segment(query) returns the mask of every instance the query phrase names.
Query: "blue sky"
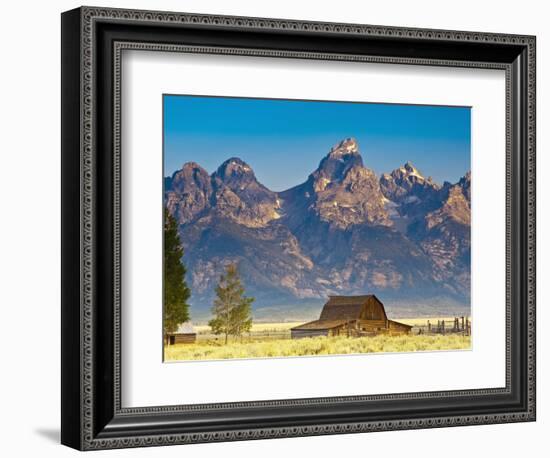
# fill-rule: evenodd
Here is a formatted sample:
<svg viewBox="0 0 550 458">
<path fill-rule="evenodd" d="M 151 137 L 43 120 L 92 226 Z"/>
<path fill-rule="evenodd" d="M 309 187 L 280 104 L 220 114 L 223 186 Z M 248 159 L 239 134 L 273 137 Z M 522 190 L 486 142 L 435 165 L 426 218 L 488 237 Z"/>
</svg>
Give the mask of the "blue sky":
<svg viewBox="0 0 550 458">
<path fill-rule="evenodd" d="M 426 176 L 432 176 L 434 180 L 441 183 L 445 180 L 455 182 L 470 169 L 470 107 L 456 107 L 334 102 L 300 101 L 171 95 L 164 95 L 164 172 L 167 177 L 186 162 L 195 161 L 211 173 L 224 161 L 230 157 L 240 157 L 252 167 L 259 181 L 274 191 L 284 190 L 303 182 L 334 144 L 347 137 L 356 137 L 365 166 L 379 174 L 389 172 L 410 160 Z"/>
</svg>

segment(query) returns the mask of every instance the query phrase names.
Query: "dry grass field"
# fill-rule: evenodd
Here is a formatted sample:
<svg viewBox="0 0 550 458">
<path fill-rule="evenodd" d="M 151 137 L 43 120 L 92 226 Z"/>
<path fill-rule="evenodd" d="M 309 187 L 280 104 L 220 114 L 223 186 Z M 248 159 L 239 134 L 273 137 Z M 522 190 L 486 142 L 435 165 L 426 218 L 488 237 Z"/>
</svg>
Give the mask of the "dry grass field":
<svg viewBox="0 0 550 458">
<path fill-rule="evenodd" d="M 165 347 L 165 361 L 201 360 L 218 360 L 238 358 L 256 358 L 351 354 L 391 352 L 406 352 L 448 350 L 461 350 L 470 349 L 471 345 L 470 336 L 465 336 L 458 334 L 434 335 L 418 335 L 412 334 L 399 336 L 383 336 L 351 338 L 345 337 L 321 337 L 307 338 L 295 340 L 286 338 L 282 339 L 264 339 L 251 337 L 243 341 L 234 340 L 225 345 L 220 341 L 199 341 L 194 344 L 178 344 Z"/>
</svg>

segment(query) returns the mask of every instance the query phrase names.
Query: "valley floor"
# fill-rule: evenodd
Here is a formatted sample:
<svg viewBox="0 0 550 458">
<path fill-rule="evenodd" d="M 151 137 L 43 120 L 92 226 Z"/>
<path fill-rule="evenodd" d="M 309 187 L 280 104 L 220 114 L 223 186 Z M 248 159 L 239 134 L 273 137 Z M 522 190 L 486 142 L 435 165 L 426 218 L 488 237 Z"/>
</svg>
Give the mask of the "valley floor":
<svg viewBox="0 0 550 458">
<path fill-rule="evenodd" d="M 178 344 L 165 347 L 165 361 L 206 360 L 218 360 L 240 358 L 292 357 L 299 356 L 334 355 L 391 352 L 404 352 L 450 350 L 466 350 L 471 348 L 471 338 L 462 334 L 428 335 L 419 335 L 412 334 L 397 336 L 384 336 L 351 338 L 347 337 L 319 337 L 299 339 L 278 338 L 264 339 L 247 339 L 243 341 L 234 340 L 225 345 L 221 339 L 215 340 L 200 340 L 193 344 Z"/>
</svg>

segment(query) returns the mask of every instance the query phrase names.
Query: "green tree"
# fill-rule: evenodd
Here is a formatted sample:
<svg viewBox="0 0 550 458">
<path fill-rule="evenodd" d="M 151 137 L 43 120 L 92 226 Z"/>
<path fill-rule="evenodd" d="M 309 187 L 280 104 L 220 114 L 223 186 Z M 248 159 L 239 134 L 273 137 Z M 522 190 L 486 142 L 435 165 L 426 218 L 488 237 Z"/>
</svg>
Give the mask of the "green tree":
<svg viewBox="0 0 550 458">
<path fill-rule="evenodd" d="M 240 278 L 236 264 L 227 264 L 225 273 L 221 275 L 219 283 L 216 288 L 216 298 L 213 305 L 212 310 L 214 317 L 209 323 L 213 333 L 217 335 L 222 333 L 225 337 L 225 345 L 228 341 L 228 336 L 242 336 L 242 333 L 249 331 L 252 325 L 251 308 L 254 298 L 244 296 L 245 291 Z"/>
<path fill-rule="evenodd" d="M 179 324 L 189 320 L 189 306 L 187 302 L 190 296 L 190 290 L 187 285 L 185 279 L 186 270 L 182 262 L 183 250 L 178 233 L 178 228 L 176 220 L 165 207 L 164 216 L 164 263 L 163 267 L 164 281 L 164 313 L 163 322 L 164 332 L 166 339 L 168 334 L 176 331 Z"/>
</svg>

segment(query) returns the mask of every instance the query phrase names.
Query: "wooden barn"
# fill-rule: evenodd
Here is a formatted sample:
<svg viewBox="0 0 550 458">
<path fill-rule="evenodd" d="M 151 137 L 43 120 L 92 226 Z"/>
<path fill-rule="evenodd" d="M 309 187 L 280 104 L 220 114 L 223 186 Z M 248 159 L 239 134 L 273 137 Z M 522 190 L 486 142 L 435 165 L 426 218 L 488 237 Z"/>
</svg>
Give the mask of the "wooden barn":
<svg viewBox="0 0 550 458">
<path fill-rule="evenodd" d="M 365 295 L 361 296 L 329 296 L 328 302 L 324 305 L 319 319 L 296 327 L 291 328 L 291 338 L 299 338 L 321 336 L 342 336 L 355 337 L 382 334 L 396 335 L 409 333 L 412 327 L 408 325 L 388 319 L 382 302 L 374 295 Z"/>
<path fill-rule="evenodd" d="M 168 334 L 168 344 L 170 345 L 182 343 L 187 344 L 196 343 L 196 332 L 191 322 L 180 323 L 177 330 L 174 333 Z"/>
</svg>

